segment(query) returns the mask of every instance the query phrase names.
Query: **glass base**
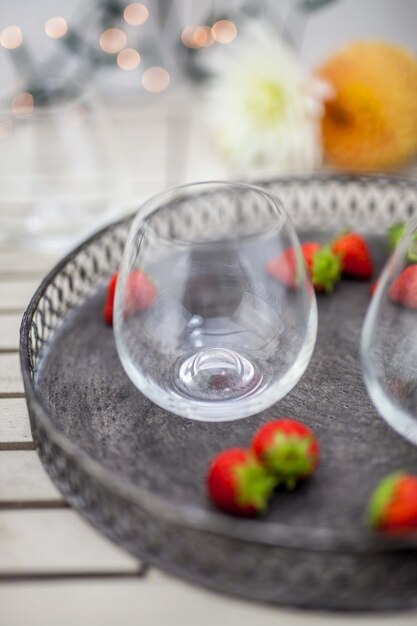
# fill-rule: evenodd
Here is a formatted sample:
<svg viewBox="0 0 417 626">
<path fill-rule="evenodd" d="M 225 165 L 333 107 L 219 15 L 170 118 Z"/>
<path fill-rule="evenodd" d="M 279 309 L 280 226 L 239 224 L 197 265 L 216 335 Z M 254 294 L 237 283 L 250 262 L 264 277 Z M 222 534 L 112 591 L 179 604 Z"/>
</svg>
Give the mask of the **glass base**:
<svg viewBox="0 0 417 626">
<path fill-rule="evenodd" d="M 237 352 L 221 348 L 206 348 L 179 361 L 174 369 L 173 378 L 173 384 L 180 393 L 187 398 L 200 401 L 233 401 L 247 396 L 255 392 L 263 381 L 263 375 L 256 365 Z"/>
</svg>

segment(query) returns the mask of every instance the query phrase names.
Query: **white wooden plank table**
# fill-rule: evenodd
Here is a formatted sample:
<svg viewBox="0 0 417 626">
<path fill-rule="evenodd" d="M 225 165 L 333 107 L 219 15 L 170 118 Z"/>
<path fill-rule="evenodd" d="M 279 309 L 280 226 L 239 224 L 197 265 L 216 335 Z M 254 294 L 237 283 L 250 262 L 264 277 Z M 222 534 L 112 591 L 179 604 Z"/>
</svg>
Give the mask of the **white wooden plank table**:
<svg viewBox="0 0 417 626">
<path fill-rule="evenodd" d="M 11 245 L 0 247 L 0 626 L 84 626 L 142 625 L 147 626 L 276 626 L 350 626 L 362 624 L 386 626 L 416 626 L 417 612 L 408 612 L 397 614 L 356 616 L 291 610 L 251 604 L 193 587 L 142 564 L 104 538 L 67 505 L 43 469 L 33 445 L 18 364 L 18 330 L 22 313 L 37 285 L 56 259 L 44 253 L 19 250 Z M 167 101 L 162 105 L 145 107 L 136 112 L 129 109 L 116 110 L 124 146 L 129 156 L 133 194 L 132 205 L 169 185 L 190 180 L 224 177 L 225 173 L 212 153 L 199 121 L 184 108 Z"/>
</svg>

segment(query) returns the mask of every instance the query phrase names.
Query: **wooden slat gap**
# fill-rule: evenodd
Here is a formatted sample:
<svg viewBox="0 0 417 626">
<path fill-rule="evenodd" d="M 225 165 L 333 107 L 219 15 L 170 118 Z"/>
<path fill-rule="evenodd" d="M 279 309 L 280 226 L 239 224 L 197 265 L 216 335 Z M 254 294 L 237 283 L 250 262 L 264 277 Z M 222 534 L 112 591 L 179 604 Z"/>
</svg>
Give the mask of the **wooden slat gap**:
<svg viewBox="0 0 417 626">
<path fill-rule="evenodd" d="M 95 572 L 95 571 L 75 573 L 50 572 L 46 573 L 26 572 L 22 574 L 12 572 L 0 574 L 0 583 L 33 582 L 40 582 L 61 580 L 108 579 L 119 579 L 128 578 L 130 579 L 145 578 L 149 571 L 149 567 L 146 563 L 140 566 L 136 572 Z"/>
<path fill-rule="evenodd" d="M 14 441 L 10 442 L 0 442 L 0 451 L 11 451 L 9 450 L 19 451 L 34 450 L 36 449 L 35 445 L 33 441 Z"/>
<path fill-rule="evenodd" d="M 57 509 L 63 509 L 70 508 L 66 502 L 62 500 L 27 500 L 23 501 L 13 500 L 5 500 L 0 502 L 0 511 L 4 511 L 28 509 L 32 510 Z"/>
<path fill-rule="evenodd" d="M 25 398 L 25 393 L 23 392 L 0 392 L 0 399 L 18 399 Z"/>
<path fill-rule="evenodd" d="M 15 354 L 19 352 L 18 348 L 0 348 L 0 355 L 3 354 Z M 1 324 L 1 320 L 0 322 Z"/>
</svg>

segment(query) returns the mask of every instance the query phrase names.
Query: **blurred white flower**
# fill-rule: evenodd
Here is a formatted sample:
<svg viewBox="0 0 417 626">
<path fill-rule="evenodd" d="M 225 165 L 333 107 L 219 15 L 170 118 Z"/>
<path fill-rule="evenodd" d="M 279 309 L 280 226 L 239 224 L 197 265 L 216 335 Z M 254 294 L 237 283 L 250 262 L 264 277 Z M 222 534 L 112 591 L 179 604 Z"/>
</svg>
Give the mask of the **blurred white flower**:
<svg viewBox="0 0 417 626">
<path fill-rule="evenodd" d="M 278 34 L 266 24 L 257 23 L 248 25 L 239 35 L 235 43 L 225 48 L 213 52 L 209 66 L 213 76 L 209 90 L 209 118 L 213 127 L 215 140 L 227 160 L 239 166 L 268 164 L 281 169 L 310 169 L 320 164 L 322 156 L 320 122 L 323 112 L 323 101 L 331 95 L 331 87 L 304 68 L 296 54 L 282 42 Z"/>
</svg>

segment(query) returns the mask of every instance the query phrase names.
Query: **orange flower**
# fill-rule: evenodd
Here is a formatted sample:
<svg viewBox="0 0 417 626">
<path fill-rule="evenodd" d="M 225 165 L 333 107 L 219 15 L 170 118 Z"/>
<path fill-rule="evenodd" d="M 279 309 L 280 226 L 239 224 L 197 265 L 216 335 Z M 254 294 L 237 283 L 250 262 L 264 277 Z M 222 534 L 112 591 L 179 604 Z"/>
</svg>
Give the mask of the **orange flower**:
<svg viewBox="0 0 417 626">
<path fill-rule="evenodd" d="M 401 48 L 382 42 L 356 42 L 337 53 L 318 71 L 319 75 L 327 80 L 334 86 L 335 96 L 326 103 L 322 126 L 324 146 L 330 160 L 340 167 L 359 170 L 376 170 L 393 168 L 402 165 L 417 152 L 417 58 Z"/>
</svg>

